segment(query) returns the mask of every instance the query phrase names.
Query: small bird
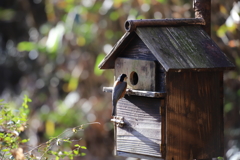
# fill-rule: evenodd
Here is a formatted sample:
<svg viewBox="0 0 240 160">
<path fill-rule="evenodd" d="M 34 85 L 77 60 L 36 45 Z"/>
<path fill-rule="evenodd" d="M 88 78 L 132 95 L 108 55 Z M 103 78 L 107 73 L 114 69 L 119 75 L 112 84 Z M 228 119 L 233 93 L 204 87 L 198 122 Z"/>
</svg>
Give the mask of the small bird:
<svg viewBox="0 0 240 160">
<path fill-rule="evenodd" d="M 117 79 L 114 84 L 112 94 L 112 103 L 113 107 L 112 112 L 112 116 L 115 116 L 116 114 L 116 107 L 117 103 L 120 98 L 124 97 L 125 93 L 126 93 L 127 83 L 126 81 L 128 77 L 127 76 L 126 74 L 121 74 Z"/>
</svg>

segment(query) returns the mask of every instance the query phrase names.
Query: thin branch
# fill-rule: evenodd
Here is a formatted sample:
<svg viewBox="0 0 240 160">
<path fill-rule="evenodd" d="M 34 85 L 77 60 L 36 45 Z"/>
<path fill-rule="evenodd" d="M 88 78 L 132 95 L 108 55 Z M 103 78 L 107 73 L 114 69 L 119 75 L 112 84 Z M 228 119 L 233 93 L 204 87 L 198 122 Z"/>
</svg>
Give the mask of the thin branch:
<svg viewBox="0 0 240 160">
<path fill-rule="evenodd" d="M 35 147 L 24 153 L 24 155 L 28 155 L 27 154 L 31 155 L 31 151 L 32 153 L 33 151 L 42 147 L 45 145 L 46 145 L 45 149 L 47 150 L 44 150 L 43 154 L 40 155 L 40 159 L 42 159 L 47 152 L 56 144 L 59 144 L 56 142 L 61 141 L 66 142 L 64 141 L 66 138 L 70 138 L 74 133 L 75 135 L 78 131 L 82 130 L 81 131 L 85 130 L 83 128 L 83 126 L 96 124 L 100 124 L 98 125 L 102 124 L 98 122 L 91 122 L 93 123 L 88 123 L 84 124 L 71 128 L 67 129 L 57 136 L 52 138 L 46 142 L 39 145 Z M 80 139 L 78 140 L 70 140 L 73 141 L 77 141 L 82 140 Z"/>
</svg>

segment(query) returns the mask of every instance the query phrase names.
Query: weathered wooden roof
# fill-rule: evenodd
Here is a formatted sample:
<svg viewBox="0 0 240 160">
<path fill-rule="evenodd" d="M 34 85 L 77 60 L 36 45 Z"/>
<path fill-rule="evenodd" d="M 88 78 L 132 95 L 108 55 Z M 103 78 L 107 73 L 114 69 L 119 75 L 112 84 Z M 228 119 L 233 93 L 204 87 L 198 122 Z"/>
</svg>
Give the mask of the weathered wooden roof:
<svg viewBox="0 0 240 160">
<path fill-rule="evenodd" d="M 114 68 L 114 63 L 116 58 L 120 56 L 122 52 L 126 47 L 129 43 L 137 34 L 140 38 L 153 54 L 166 71 L 183 70 L 189 69 L 193 70 L 220 69 L 220 70 L 227 69 L 232 69 L 234 65 L 221 50 L 216 44 L 207 34 L 200 26 L 163 26 L 161 27 L 138 27 L 135 31 L 131 32 L 126 32 L 113 48 L 111 51 L 100 64 L 98 68 L 105 69 L 110 69 Z"/>
</svg>

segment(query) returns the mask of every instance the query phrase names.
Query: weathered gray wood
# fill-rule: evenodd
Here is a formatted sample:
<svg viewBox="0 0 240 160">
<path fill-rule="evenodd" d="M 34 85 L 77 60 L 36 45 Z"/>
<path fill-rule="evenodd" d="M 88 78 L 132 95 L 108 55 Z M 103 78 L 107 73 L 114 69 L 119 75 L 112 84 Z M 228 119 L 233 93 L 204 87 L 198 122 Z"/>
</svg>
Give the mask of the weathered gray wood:
<svg viewBox="0 0 240 160">
<path fill-rule="evenodd" d="M 135 32 L 130 33 L 133 34 L 135 34 L 134 39 L 132 39 L 132 40 L 124 50 L 124 51 L 120 53 L 120 57 L 131 58 L 140 60 L 144 60 L 157 61 L 157 59 L 156 58 L 144 43 L 139 37 L 140 36 L 137 36 Z"/>
<path fill-rule="evenodd" d="M 149 91 L 137 90 L 131 90 L 127 89 L 126 93 L 127 95 L 138 96 L 148 97 L 155 98 L 162 98 L 166 97 L 167 94 L 164 92 L 153 92 Z M 103 87 L 103 91 L 106 92 L 112 93 L 112 88 L 114 87 Z"/>
<path fill-rule="evenodd" d="M 154 27 L 171 26 L 176 26 L 193 25 L 205 25 L 205 22 L 203 18 L 197 18 L 179 19 L 168 18 L 166 19 L 153 19 L 135 20 L 127 20 L 125 23 L 125 30 L 129 32 L 131 32 L 135 30 L 139 27 Z"/>
<path fill-rule="evenodd" d="M 122 74 L 126 74 L 128 78 L 127 80 L 128 88 L 131 89 L 138 90 L 151 91 L 155 91 L 156 82 L 155 81 L 156 65 L 154 61 L 142 60 L 133 59 L 125 58 L 117 58 L 115 62 L 115 67 L 116 65 L 115 72 L 115 77 L 117 77 Z M 136 77 L 132 76 L 133 75 L 130 75 L 134 73 L 138 76 Z M 136 84 L 133 83 L 134 79 L 137 79 Z"/>
<path fill-rule="evenodd" d="M 131 153 L 139 155 L 141 158 L 141 155 L 152 157 L 162 157 L 160 150 L 161 140 L 161 122 L 160 107 L 162 99 L 154 98 L 150 98 L 134 96 L 127 96 L 127 94 L 124 98 L 120 99 L 117 105 L 117 116 L 124 117 L 124 123 L 125 123 L 123 127 L 115 127 L 116 137 L 116 144 L 117 154 L 119 151 L 122 152 Z"/>
<path fill-rule="evenodd" d="M 185 69 L 192 70 L 203 69 L 207 70 L 216 69 L 221 69 L 219 70 L 228 69 L 234 67 L 233 63 L 229 61 L 227 57 L 216 44 L 207 34 L 200 26 L 182 26 L 180 27 L 151 27 L 137 28 L 136 32 L 138 35 L 147 46 L 160 63 L 165 69 L 167 71 L 180 71 Z"/>
<path fill-rule="evenodd" d="M 121 57 L 125 54 L 124 51 L 133 40 L 140 38 L 152 53 L 159 63 L 164 67 L 165 71 L 196 71 L 212 71 L 228 69 L 233 69 L 234 65 L 226 56 L 220 49 L 216 44 L 200 26 L 180 26 L 176 27 L 172 26 L 165 26 L 161 27 L 141 27 L 137 28 L 135 32 L 128 32 L 124 35 L 100 64 L 99 67 L 102 69 L 111 69 L 115 67 L 114 64 L 117 57 Z M 145 46 L 139 46 L 139 51 L 139 55 L 148 55 L 149 51 L 147 51 Z M 145 52 L 145 50 L 147 54 L 140 54 L 141 53 Z M 137 58 L 136 52 L 134 52 L 135 56 Z M 144 51 L 142 52 L 142 48 Z"/>
<path fill-rule="evenodd" d="M 125 51 L 121 53 L 121 57 L 134 59 L 139 60 L 144 60 L 155 61 L 156 63 L 155 86 L 155 91 L 158 92 L 165 92 L 165 71 L 163 67 L 162 67 L 160 63 L 157 63 L 157 59 L 156 58 L 151 52 L 148 48 L 138 36 L 135 36 L 134 38 L 124 50 Z M 135 34 L 134 31 L 133 33 Z"/>
<path fill-rule="evenodd" d="M 117 155 L 119 156 L 128 157 L 134 157 L 143 159 L 154 160 L 164 160 L 164 159 L 157 157 L 151 157 L 143 155 L 136 154 L 125 152 L 117 151 Z"/>
</svg>

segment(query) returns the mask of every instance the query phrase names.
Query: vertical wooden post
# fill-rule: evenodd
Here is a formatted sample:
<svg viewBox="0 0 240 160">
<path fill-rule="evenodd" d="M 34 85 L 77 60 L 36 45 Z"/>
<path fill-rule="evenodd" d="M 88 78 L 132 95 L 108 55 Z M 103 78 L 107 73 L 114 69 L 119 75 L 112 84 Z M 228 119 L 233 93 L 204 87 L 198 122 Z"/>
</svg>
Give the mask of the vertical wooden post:
<svg viewBox="0 0 240 160">
<path fill-rule="evenodd" d="M 193 0 L 193 6 L 195 13 L 195 18 L 203 18 L 205 21 L 205 26 L 204 24 L 203 28 L 210 37 L 211 35 L 211 0 Z"/>
</svg>

